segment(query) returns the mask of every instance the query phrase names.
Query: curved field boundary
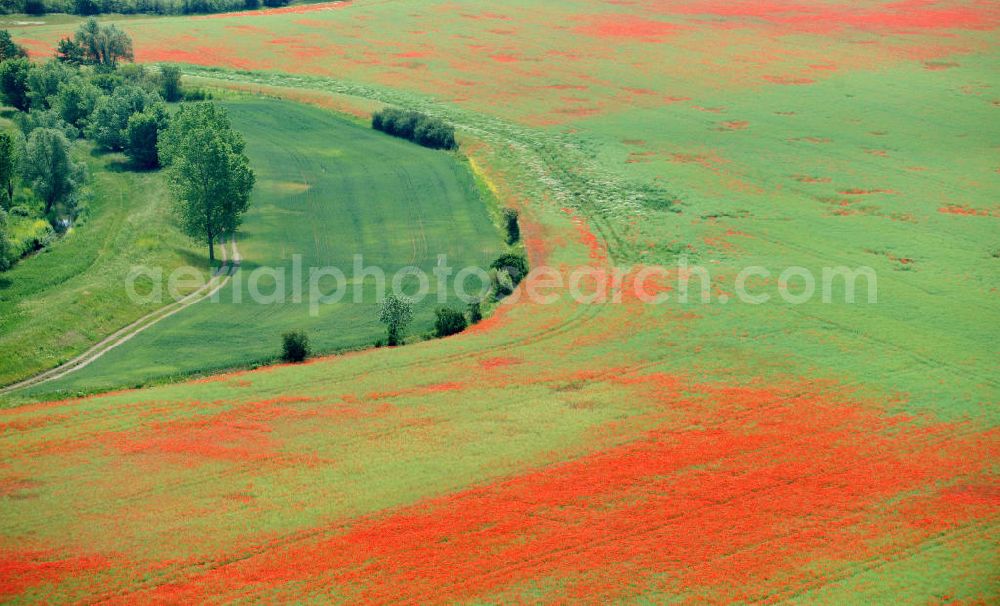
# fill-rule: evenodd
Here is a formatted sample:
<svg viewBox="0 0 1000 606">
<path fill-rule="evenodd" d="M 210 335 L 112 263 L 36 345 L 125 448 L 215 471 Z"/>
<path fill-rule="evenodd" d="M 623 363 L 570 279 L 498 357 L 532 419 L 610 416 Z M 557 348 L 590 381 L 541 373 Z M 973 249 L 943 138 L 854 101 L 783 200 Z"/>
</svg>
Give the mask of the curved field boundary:
<svg viewBox="0 0 1000 606">
<path fill-rule="evenodd" d="M 212 296 L 227 284 L 240 267 L 241 258 L 234 236 L 230 241 L 232 252 L 230 257 L 224 244 L 221 248 L 222 264 L 214 271 L 210 280 L 200 288 L 181 299 L 154 311 L 142 317 L 105 338 L 80 355 L 54 368 L 19 382 L 0 388 L 0 396 L 22 389 L 60 378 L 87 366 L 110 351 L 163 320 L 174 315 L 189 306 Z"/>
</svg>

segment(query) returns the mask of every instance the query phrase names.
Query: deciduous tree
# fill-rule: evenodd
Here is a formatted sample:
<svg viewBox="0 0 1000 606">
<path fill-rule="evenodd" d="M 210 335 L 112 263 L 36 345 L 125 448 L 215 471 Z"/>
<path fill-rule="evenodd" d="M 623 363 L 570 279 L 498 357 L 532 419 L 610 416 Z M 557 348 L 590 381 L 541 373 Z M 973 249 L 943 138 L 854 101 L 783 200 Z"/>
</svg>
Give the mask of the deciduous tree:
<svg viewBox="0 0 1000 606">
<path fill-rule="evenodd" d="M 90 18 L 79 27 L 70 44 L 60 43 L 60 56 L 64 61 L 71 62 L 73 58 L 82 63 L 97 65 L 114 69 L 121 61 L 130 61 L 134 60 L 132 40 L 126 33 L 114 24 L 102 25 L 96 19 Z M 67 53 L 63 59 L 63 50 Z"/>
<path fill-rule="evenodd" d="M 73 162 L 70 155 L 70 143 L 59 129 L 39 128 L 33 131 L 27 140 L 23 165 L 25 178 L 31 185 L 33 191 L 44 201 L 46 214 L 54 221 L 53 212 L 58 205 L 70 203 L 75 190 L 82 177 L 82 167 Z"/>
<path fill-rule="evenodd" d="M 20 146 L 17 138 L 22 137 L 19 133 L 16 135 L 5 131 L 0 133 L 0 185 L 3 189 L 3 193 L 6 198 L 6 207 L 12 206 L 15 183 L 19 170 L 20 158 Z"/>
<path fill-rule="evenodd" d="M 85 126 L 87 121 L 95 109 L 98 101 L 102 94 L 101 90 L 88 81 L 82 78 L 77 78 L 71 81 L 62 84 L 53 102 L 53 107 L 64 121 L 76 127 L 81 128 Z"/>
<path fill-rule="evenodd" d="M 413 318 L 412 306 L 410 302 L 393 294 L 388 294 L 383 301 L 379 309 L 378 320 L 387 326 L 388 346 L 394 346 L 401 344 L 407 328 Z"/>
<path fill-rule="evenodd" d="M 133 114 L 128 120 L 126 143 L 125 150 L 135 163 L 144 168 L 154 168 L 160 166 L 157 146 L 159 133 L 167 128 L 169 121 L 169 117 L 163 104 L 154 104 L 141 113 Z"/>
<path fill-rule="evenodd" d="M 225 111 L 208 102 L 182 107 L 160 139 L 159 148 L 161 162 L 169 163 L 168 179 L 175 202 L 175 211 L 183 231 L 193 238 L 202 239 L 208 244 L 210 261 L 214 261 L 214 243 L 219 237 L 235 232 L 249 206 L 250 197 L 255 181 L 255 176 L 244 153 L 245 145 L 241 136 L 232 129 Z"/>
<path fill-rule="evenodd" d="M 161 88 L 160 95 L 168 102 L 175 102 L 180 101 L 183 97 L 183 92 L 180 69 L 174 66 L 163 66 L 161 69 Z"/>
<path fill-rule="evenodd" d="M 0 93 L 8 104 L 21 111 L 27 111 L 30 106 L 28 79 L 31 68 L 31 62 L 25 58 L 15 58 L 0 63 Z"/>
</svg>

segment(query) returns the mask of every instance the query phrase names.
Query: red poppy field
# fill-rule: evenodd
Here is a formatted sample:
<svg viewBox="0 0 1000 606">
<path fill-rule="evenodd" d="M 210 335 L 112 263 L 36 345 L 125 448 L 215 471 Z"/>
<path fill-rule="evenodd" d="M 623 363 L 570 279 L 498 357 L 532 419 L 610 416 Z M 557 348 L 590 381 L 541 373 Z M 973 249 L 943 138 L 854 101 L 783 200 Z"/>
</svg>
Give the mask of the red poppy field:
<svg viewBox="0 0 1000 606">
<path fill-rule="evenodd" d="M 532 277 L 484 321 L 458 336 L 77 399 L 25 396 L 0 409 L 0 600 L 18 602 L 184 603 L 246 601 L 313 603 L 818 603 L 991 604 L 1000 600 L 1000 443 L 998 326 L 1000 287 L 997 36 L 1000 7 L 978 0 L 717 2 L 713 0 L 480 2 L 354 0 L 248 14 L 123 20 L 140 62 L 181 62 L 191 84 L 279 98 L 363 117 L 385 104 L 427 109 L 455 124 L 470 166 L 502 203 L 521 211 L 524 243 L 533 266 L 548 265 L 564 276 L 588 266 L 598 278 L 622 267 L 621 281 L 607 292 L 585 280 L 586 301 Z M 877 277 L 877 302 L 835 281 L 829 298 L 783 301 L 778 291 L 803 292 L 803 272 L 818 276 L 828 267 L 870 267 Z M 69 26 L 35 25 L 11 30 L 34 53 L 45 54 Z M 681 302 L 679 281 L 696 265 L 709 274 L 692 282 L 692 301 Z M 771 298 L 757 305 L 736 300 L 741 287 Z M 736 282 L 747 266 L 763 268 L 742 285 Z"/>
</svg>

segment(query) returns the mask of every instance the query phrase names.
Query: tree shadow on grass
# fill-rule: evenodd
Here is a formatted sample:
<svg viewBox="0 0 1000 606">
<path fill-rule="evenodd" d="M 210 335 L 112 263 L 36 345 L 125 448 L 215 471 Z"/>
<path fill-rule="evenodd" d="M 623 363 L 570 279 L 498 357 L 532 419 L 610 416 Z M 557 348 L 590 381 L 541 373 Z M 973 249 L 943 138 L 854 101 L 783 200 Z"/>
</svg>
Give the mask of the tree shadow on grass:
<svg viewBox="0 0 1000 606">
<path fill-rule="evenodd" d="M 198 268 L 208 268 L 208 262 L 207 253 L 196 252 L 179 247 L 175 247 L 175 251 L 183 260 L 185 265 Z"/>
<path fill-rule="evenodd" d="M 128 172 L 135 173 L 149 173 L 158 171 L 161 167 L 148 167 L 137 164 L 130 158 L 122 152 L 118 151 L 111 151 L 95 147 L 90 152 L 91 157 L 103 160 L 107 163 L 105 167 L 109 172 L 122 173 Z"/>
</svg>

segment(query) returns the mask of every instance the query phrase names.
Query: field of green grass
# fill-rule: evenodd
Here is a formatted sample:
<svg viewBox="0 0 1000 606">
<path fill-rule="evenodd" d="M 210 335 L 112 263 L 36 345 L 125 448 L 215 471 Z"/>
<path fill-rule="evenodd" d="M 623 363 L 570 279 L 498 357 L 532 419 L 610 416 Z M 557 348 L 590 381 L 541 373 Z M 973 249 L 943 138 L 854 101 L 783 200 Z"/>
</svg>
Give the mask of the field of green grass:
<svg viewBox="0 0 1000 606">
<path fill-rule="evenodd" d="M 183 265 L 193 264 L 204 270 L 207 266 L 207 257 L 173 226 L 164 178 L 157 173 L 137 173 L 125 170 L 125 159 L 123 155 L 93 153 L 91 146 L 82 143 L 77 146 L 80 158 L 86 161 L 91 179 L 84 218 L 73 230 L 40 253 L 21 261 L 10 271 L 0 275 L 0 385 L 10 384 L 57 365 L 77 355 L 107 335 L 155 309 L 156 305 L 131 302 L 124 287 L 125 280 L 132 266 L 146 264 L 165 268 L 168 272 Z"/>
<path fill-rule="evenodd" d="M 430 276 L 442 253 L 453 267 L 485 267 L 505 249 L 500 233 L 491 220 L 489 200 L 477 185 L 467 164 L 449 153 L 433 151 L 371 130 L 367 126 L 314 107 L 260 98 L 235 98 L 224 102 L 235 128 L 245 136 L 250 159 L 259 179 L 251 207 L 236 239 L 243 259 L 241 272 L 219 294 L 219 302 L 205 300 L 157 324 L 80 371 L 33 388 L 34 393 L 54 394 L 120 387 L 187 374 L 273 361 L 280 352 L 281 334 L 294 329 L 307 331 L 315 353 L 325 353 L 369 347 L 384 336 L 384 326 L 377 322 L 378 298 L 373 277 L 348 286 L 341 302 L 320 306 L 318 315 L 311 316 L 308 289 L 310 267 L 337 266 L 352 281 L 355 254 L 363 255 L 364 267 L 381 267 L 390 278 L 405 266 L 419 267 Z M 433 311 L 439 304 L 433 279 L 431 293 L 416 309 L 410 334 L 421 336 L 433 328 Z M 284 302 L 253 304 L 250 287 L 270 298 L 275 291 L 275 279 L 269 272 L 256 281 L 249 278 L 260 267 L 284 269 Z M 301 255 L 303 294 L 299 303 L 293 297 L 293 255 Z M 446 304 L 464 311 L 464 303 L 453 296 Z M 326 278 L 320 284 L 325 294 L 331 291 L 334 283 Z M 363 304 L 354 303 L 356 289 L 362 289 Z M 415 292 L 414 280 L 403 283 L 407 292 Z"/>
</svg>

